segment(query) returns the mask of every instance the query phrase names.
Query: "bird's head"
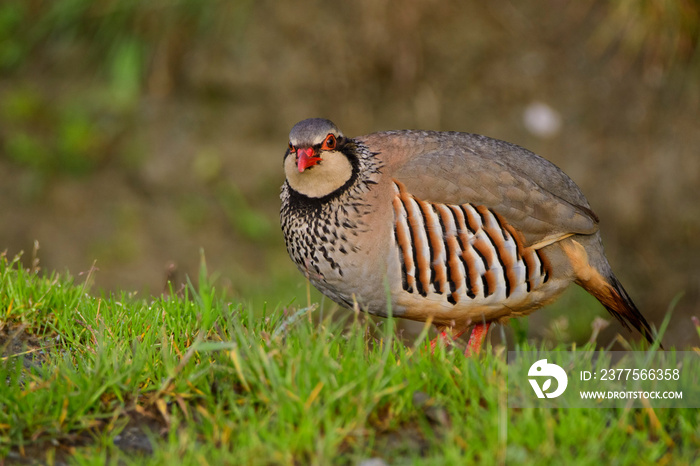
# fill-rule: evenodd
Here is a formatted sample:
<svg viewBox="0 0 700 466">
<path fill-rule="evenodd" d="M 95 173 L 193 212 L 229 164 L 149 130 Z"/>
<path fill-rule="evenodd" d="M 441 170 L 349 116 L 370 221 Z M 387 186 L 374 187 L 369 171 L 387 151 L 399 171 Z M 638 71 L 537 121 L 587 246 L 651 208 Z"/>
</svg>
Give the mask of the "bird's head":
<svg viewBox="0 0 700 466">
<path fill-rule="evenodd" d="M 305 119 L 298 123 L 291 129 L 289 137 L 289 146 L 285 156 L 284 164 L 286 177 L 289 184 L 294 190 L 309 197 L 323 197 L 336 191 L 344 186 L 353 177 L 353 165 L 349 157 L 348 147 L 346 147 L 347 140 L 334 123 L 328 120 L 319 118 Z"/>
<path fill-rule="evenodd" d="M 289 137 L 289 153 L 294 154 L 297 169 L 300 174 L 322 162 L 326 156 L 331 156 L 330 152 L 336 152 L 338 145 L 343 143 L 344 138 L 342 132 L 338 129 L 334 123 L 328 120 L 319 118 L 313 118 L 304 120 L 298 123 L 291 129 Z"/>
</svg>

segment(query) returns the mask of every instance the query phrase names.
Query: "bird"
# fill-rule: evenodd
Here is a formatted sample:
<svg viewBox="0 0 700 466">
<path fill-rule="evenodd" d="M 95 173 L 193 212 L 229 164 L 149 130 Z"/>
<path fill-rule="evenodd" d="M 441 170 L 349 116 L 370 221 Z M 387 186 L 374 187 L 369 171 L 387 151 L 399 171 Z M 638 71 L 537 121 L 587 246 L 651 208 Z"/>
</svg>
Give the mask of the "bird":
<svg viewBox="0 0 700 466">
<path fill-rule="evenodd" d="M 371 315 L 397 317 L 434 324 L 439 335 L 430 343 L 433 350 L 440 339 L 447 344 L 472 328 L 464 355 L 478 354 L 492 323 L 505 324 L 511 319 L 525 316 L 558 298 L 572 282 L 589 292 L 629 331 L 631 325 L 653 344 L 656 335 L 612 271 L 603 248 L 597 215 L 575 182 L 553 163 L 518 145 L 472 133 L 417 130 L 386 131 L 350 138 L 328 119 L 310 117 L 292 126 L 283 164 L 286 178 L 281 189 L 280 223 L 289 256 L 304 275 L 322 293 L 345 308 L 358 307 Z"/>
</svg>

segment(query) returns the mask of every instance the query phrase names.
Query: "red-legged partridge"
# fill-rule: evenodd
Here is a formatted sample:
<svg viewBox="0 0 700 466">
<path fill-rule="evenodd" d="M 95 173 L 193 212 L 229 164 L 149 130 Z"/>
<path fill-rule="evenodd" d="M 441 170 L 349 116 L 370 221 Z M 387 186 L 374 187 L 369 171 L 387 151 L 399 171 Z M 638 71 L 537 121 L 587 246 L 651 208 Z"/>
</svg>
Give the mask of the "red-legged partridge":
<svg viewBox="0 0 700 466">
<path fill-rule="evenodd" d="M 555 165 L 520 146 L 474 134 L 452 132 L 388 131 L 348 139 L 329 119 L 307 119 L 293 126 L 284 160 L 286 181 L 282 187 L 281 223 L 289 255 L 316 288 L 343 306 L 360 308 L 374 315 L 387 316 L 389 299 L 393 316 L 419 321 L 432 321 L 445 339 L 449 328 L 455 338 L 474 325 L 466 353 L 478 351 L 490 324 L 528 314 L 558 297 L 571 282 L 577 283 L 598 299 L 627 329 L 629 323 L 652 342 L 652 330 L 612 272 L 603 250 L 597 218 L 577 185 Z"/>
</svg>

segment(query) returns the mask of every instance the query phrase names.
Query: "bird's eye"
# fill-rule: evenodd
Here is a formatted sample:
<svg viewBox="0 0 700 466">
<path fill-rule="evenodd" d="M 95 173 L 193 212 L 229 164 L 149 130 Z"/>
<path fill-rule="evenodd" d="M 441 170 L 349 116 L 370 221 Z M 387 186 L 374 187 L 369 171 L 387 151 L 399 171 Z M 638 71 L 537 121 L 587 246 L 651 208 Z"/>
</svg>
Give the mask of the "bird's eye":
<svg viewBox="0 0 700 466">
<path fill-rule="evenodd" d="M 328 134 L 328 135 L 324 141 L 322 146 L 321 149 L 324 150 L 334 150 L 336 147 L 336 137 L 332 134 Z"/>
<path fill-rule="evenodd" d="M 294 152 L 295 151 L 295 147 L 293 146 L 291 142 L 288 143 L 290 152 Z"/>
</svg>

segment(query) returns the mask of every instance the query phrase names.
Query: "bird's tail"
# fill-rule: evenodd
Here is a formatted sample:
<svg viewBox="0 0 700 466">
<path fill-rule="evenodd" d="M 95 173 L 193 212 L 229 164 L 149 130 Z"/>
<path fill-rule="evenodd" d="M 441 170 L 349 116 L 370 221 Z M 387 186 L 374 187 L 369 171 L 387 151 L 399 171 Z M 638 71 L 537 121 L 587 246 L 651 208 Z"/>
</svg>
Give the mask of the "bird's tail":
<svg viewBox="0 0 700 466">
<path fill-rule="evenodd" d="M 604 293 L 604 297 L 600 297 L 594 293 L 594 295 L 612 315 L 618 319 L 625 328 L 630 329 L 629 324 L 639 331 L 650 343 L 654 343 L 655 338 L 650 326 L 645 318 L 640 312 L 619 281 L 612 273 L 606 278 L 608 290 Z"/>
<path fill-rule="evenodd" d="M 605 259 L 604 262 L 607 267 L 602 267 L 602 273 L 590 263 L 586 250 L 580 243 L 574 240 L 562 243 L 562 248 L 570 260 L 577 278 L 576 282 L 600 301 L 603 305 L 625 328 L 630 329 L 630 325 L 640 332 L 650 343 L 654 343 L 655 337 L 648 322 L 640 312 L 610 268 Z"/>
</svg>

